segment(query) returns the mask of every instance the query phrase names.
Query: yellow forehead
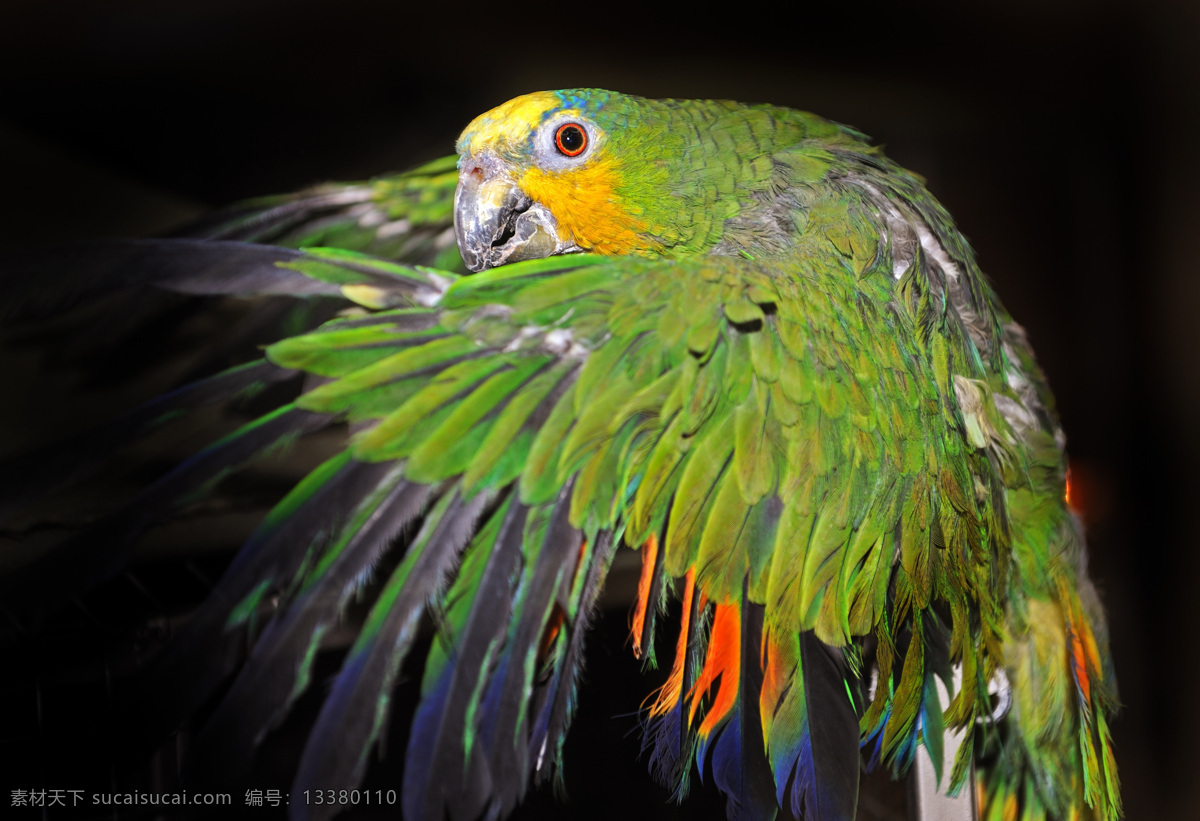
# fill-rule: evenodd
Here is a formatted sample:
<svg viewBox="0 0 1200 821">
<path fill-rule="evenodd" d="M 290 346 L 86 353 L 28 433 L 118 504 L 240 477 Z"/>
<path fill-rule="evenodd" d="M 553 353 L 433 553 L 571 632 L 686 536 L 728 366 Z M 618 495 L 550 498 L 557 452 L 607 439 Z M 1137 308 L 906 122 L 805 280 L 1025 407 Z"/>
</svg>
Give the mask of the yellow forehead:
<svg viewBox="0 0 1200 821">
<path fill-rule="evenodd" d="M 485 147 L 501 145 L 517 146 L 526 140 L 529 136 L 544 120 L 547 113 L 561 107 L 562 102 L 557 93 L 547 91 L 528 94 L 513 99 L 475 118 L 464 130 L 458 141 L 458 153 L 474 154 Z"/>
</svg>

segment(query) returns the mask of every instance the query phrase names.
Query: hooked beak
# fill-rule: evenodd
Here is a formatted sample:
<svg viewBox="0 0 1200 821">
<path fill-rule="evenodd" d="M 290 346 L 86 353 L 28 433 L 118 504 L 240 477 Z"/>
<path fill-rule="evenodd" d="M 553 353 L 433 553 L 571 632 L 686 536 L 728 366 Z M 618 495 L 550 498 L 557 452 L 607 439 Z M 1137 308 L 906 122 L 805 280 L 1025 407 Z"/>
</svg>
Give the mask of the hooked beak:
<svg viewBox="0 0 1200 821">
<path fill-rule="evenodd" d="M 462 159 L 459 180 L 455 195 L 454 224 L 460 253 L 468 269 L 477 272 L 504 264 L 582 250 L 572 242 L 559 238 L 557 222 L 550 211 L 524 194 L 517 185 L 505 163 L 485 154 L 480 156 L 466 156 Z"/>
</svg>

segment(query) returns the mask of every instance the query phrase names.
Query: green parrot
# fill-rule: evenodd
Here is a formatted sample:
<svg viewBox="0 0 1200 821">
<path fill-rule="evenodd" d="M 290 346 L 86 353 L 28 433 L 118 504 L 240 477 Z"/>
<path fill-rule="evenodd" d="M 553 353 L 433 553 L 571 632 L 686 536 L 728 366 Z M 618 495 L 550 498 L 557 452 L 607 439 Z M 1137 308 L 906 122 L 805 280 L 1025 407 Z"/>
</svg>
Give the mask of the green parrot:
<svg viewBox="0 0 1200 821">
<path fill-rule="evenodd" d="M 696 771 L 725 793 L 729 818 L 853 819 L 862 769 L 884 768 L 898 778 L 928 754 L 946 792 L 972 791 L 983 819 L 1118 819 L 1122 810 L 1108 722 L 1117 701 L 1103 613 L 1088 572 L 1081 524 L 1066 502 L 1065 438 L 1025 333 L 1005 312 L 949 215 L 920 182 L 852 129 L 788 108 L 709 101 L 651 100 L 590 88 L 523 95 L 474 119 L 459 138 L 456 155 L 401 175 L 242 204 L 195 228 L 190 237 L 83 245 L 13 265 L 3 287 L 10 311 L 34 315 L 138 290 L 308 299 L 335 307 L 238 366 L 205 376 L 81 436 L 9 461 L 0 513 L 10 517 L 92 474 L 152 430 L 204 405 L 221 405 L 280 381 L 299 386 L 273 410 L 215 442 L 3 582 L 6 604 L 32 613 L 119 572 L 147 528 L 186 509 L 231 473 L 309 433 L 346 423 L 344 443 L 285 496 L 248 539 L 211 595 L 133 689 L 158 705 L 144 732 L 165 736 L 227 684 L 196 736 L 193 754 L 233 773 L 314 682 L 313 655 L 373 574 L 378 591 L 309 734 L 292 789 L 356 787 L 388 722 L 392 690 L 403 669 L 421 677 L 421 696 L 409 735 L 400 799 L 406 820 L 501 818 L 560 766 L 590 616 L 618 548 L 641 550 L 642 571 L 632 618 L 633 653 L 671 672 L 645 705 L 643 747 L 654 774 L 682 797 Z M 681 628 L 660 647 L 655 631 L 671 601 L 680 601 Z M 335 808 L 291 802 L 294 818 L 328 817 Z M 954 755 L 942 748 L 947 731 L 963 738 Z"/>
</svg>

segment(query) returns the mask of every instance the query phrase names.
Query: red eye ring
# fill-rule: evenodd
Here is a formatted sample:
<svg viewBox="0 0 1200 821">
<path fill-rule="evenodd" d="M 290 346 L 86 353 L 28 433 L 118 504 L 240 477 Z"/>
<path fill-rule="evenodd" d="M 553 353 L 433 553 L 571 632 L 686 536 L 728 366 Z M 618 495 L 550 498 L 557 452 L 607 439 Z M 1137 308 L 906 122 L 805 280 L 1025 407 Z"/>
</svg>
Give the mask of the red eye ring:
<svg viewBox="0 0 1200 821">
<path fill-rule="evenodd" d="M 587 132 L 578 124 L 569 121 L 558 128 L 555 135 L 555 145 L 558 151 L 568 157 L 577 157 L 586 150 L 588 143 Z"/>
</svg>

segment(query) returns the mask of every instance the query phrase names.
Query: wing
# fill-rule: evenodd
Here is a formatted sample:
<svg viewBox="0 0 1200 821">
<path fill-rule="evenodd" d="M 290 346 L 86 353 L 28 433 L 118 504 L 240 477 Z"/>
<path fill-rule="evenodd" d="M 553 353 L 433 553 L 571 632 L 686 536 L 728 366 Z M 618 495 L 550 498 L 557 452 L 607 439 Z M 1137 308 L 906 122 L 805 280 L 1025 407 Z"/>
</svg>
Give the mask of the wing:
<svg viewBox="0 0 1200 821">
<path fill-rule="evenodd" d="M 972 277 L 954 280 L 941 210 L 917 213 L 921 197 L 857 182 L 832 187 L 809 205 L 801 247 L 788 260 L 717 257 L 675 262 L 574 256 L 516 265 L 467 278 L 345 251 L 276 248 L 217 240 L 139 241 L 78 248 L 42 265 L 82 271 L 46 303 L 19 266 L 7 281 L 20 309 L 34 312 L 121 288 L 133 293 L 146 285 L 187 294 L 310 296 L 354 309 L 267 349 L 266 357 L 196 381 L 102 427 L 8 463 L 4 493 L 10 514 L 98 469 L 113 453 L 189 409 L 228 402 L 271 384 L 306 377 L 300 396 L 219 439 L 53 554 L 4 580 L 5 604 L 41 608 L 123 568 L 140 533 L 211 491 L 224 477 L 306 435 L 345 420 L 356 433 L 290 493 L 256 530 L 211 597 L 140 686 L 162 706 L 144 725 L 149 740 L 161 736 L 232 680 L 197 743 L 216 771 L 237 769 L 311 682 L 313 653 L 377 567 L 391 569 L 310 735 L 295 788 L 356 785 L 386 719 L 391 688 L 426 623 L 435 627 L 411 739 L 403 798 L 409 818 L 507 813 L 535 780 L 552 774 L 569 723 L 588 615 L 618 544 L 642 548 L 644 570 L 634 621 L 634 648 L 653 662 L 656 616 L 673 590 L 683 601 L 684 618 L 667 683 L 648 710 L 646 747 L 658 776 L 682 793 L 693 758 L 730 797 L 731 813 L 769 817 L 777 805 L 818 818 L 850 817 L 855 803 L 860 737 L 875 761 L 901 772 L 923 740 L 937 761 L 942 718 L 969 730 L 988 708 L 987 686 L 1001 658 L 1014 488 L 1054 486 L 1062 466 L 1051 423 L 1012 410 L 1045 407 L 1042 384 L 1017 326 L 988 323 L 999 310 Z M 331 237 L 379 251 L 381 206 L 359 187 L 267 203 L 209 232 L 299 245 Z M 445 204 L 447 169 L 435 165 L 405 196 Z M 946 705 L 936 695 L 952 661 L 962 665 L 965 684 Z M 1089 685 L 1098 663 L 1075 672 L 1085 709 L 1102 713 Z M 399 216 L 427 250 L 438 223 Z M 1081 738 L 1100 749 L 1106 729 L 1084 723 Z M 964 743 L 951 780 L 960 783 L 972 745 Z M 1026 578 L 1042 572 L 1043 558 L 1016 567 Z M 970 275 L 971 261 L 953 247 L 950 256 Z"/>
<path fill-rule="evenodd" d="M 254 533 L 210 597 L 141 686 L 162 708 L 146 725 L 152 734 L 169 730 L 235 676 L 196 744 L 215 769 L 238 767 L 310 682 L 314 651 L 375 567 L 394 549 L 399 556 L 331 688 L 305 750 L 295 789 L 357 785 L 387 715 L 390 689 L 426 618 L 435 628 L 409 744 L 403 801 L 409 819 L 511 811 L 529 784 L 552 773 L 569 722 L 588 615 L 616 545 L 647 546 L 638 645 L 653 658 L 654 616 L 669 590 L 678 587 L 687 615 L 668 682 L 650 710 L 647 744 L 660 775 L 682 787 L 693 756 L 728 795 L 736 816 L 770 816 L 778 803 L 818 818 L 851 817 L 858 788 L 860 722 L 882 759 L 899 769 L 911 759 L 922 723 L 942 720 L 932 681 L 953 655 L 984 688 L 995 661 L 996 622 L 979 587 L 995 583 L 1002 437 L 971 443 L 955 398 L 954 373 L 978 373 L 985 408 L 989 375 L 944 340 L 966 332 L 924 286 L 919 261 L 897 280 L 883 263 L 814 240 L 803 265 L 725 257 L 673 262 L 576 256 L 519 264 L 452 282 L 426 270 L 311 249 L 262 266 L 258 284 L 295 274 L 374 309 L 272 345 L 261 369 L 309 373 L 311 389 L 166 475 L 127 507 L 71 540 L 77 583 L 116 572 L 139 530 L 191 501 L 226 473 L 282 442 L 343 419 L 356 431 L 346 446 L 296 487 Z M 864 636 L 874 647 L 880 676 L 868 709 L 860 682 Z M 955 697 L 958 721 L 973 721 L 977 686 Z M 35 568 L 5 592 L 41 589 Z M 248 629 L 254 645 L 243 665 L 236 649 Z"/>
</svg>

